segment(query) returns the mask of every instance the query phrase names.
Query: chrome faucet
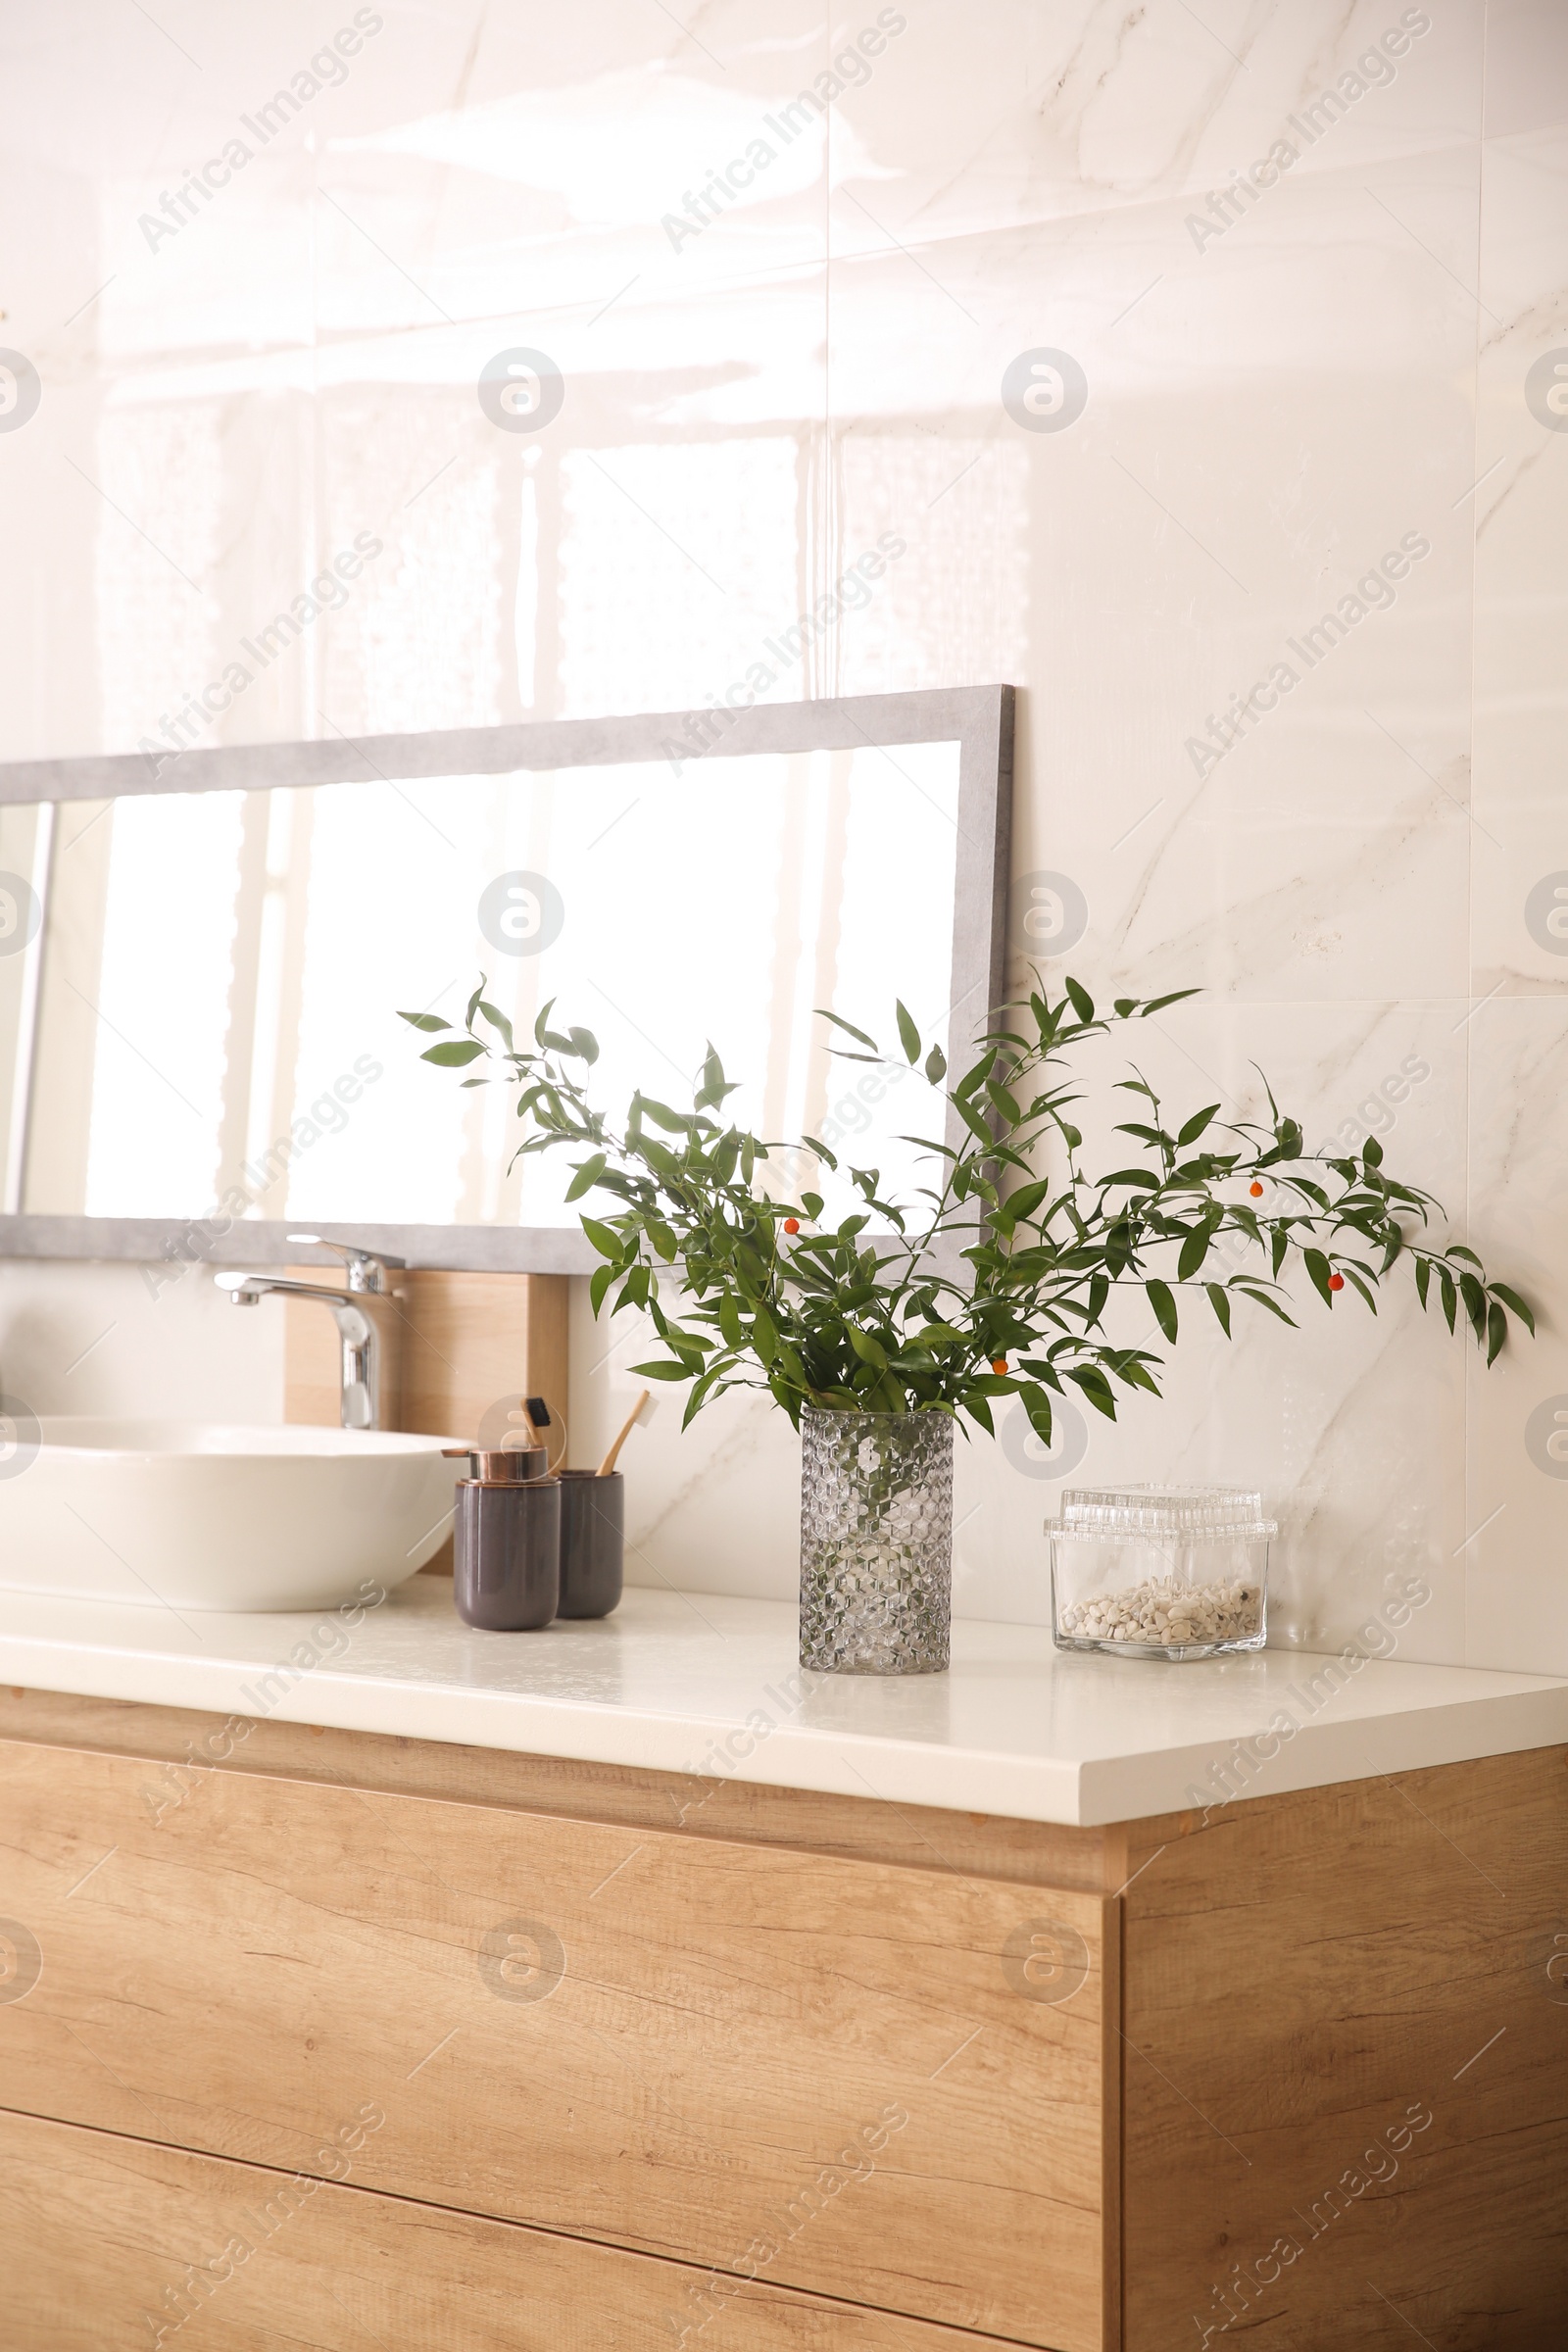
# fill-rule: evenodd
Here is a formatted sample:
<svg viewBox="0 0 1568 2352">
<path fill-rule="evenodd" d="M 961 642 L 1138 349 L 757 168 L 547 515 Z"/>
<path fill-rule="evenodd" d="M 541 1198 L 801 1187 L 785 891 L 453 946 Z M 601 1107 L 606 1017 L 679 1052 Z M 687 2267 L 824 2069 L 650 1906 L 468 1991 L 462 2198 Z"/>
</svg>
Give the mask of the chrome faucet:
<svg viewBox="0 0 1568 2352">
<path fill-rule="evenodd" d="M 387 1271 L 402 1264 L 358 1248 L 326 1242 L 313 1233 L 290 1233 L 288 1242 L 330 1249 L 346 1262 L 347 1290 L 283 1276 L 221 1269 L 213 1278 L 237 1306 L 250 1307 L 269 1295 L 314 1299 L 332 1312 L 341 1341 L 340 1420 L 345 1429 L 378 1430 L 396 1396 L 395 1370 L 402 1320 L 385 1281 Z"/>
</svg>

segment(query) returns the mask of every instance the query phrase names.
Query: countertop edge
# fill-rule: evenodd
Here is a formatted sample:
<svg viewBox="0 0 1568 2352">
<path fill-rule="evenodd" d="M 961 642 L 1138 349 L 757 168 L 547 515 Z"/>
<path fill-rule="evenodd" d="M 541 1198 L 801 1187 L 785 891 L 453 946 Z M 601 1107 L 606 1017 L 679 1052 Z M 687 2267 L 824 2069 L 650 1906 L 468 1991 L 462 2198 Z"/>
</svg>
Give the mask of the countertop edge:
<svg viewBox="0 0 1568 2352">
<path fill-rule="evenodd" d="M 1414 1710 L 1422 1752 L 1418 1762 L 1393 1751 L 1401 1743 L 1409 1747 L 1412 1717 L 1409 1712 L 1309 1726 L 1250 1766 L 1237 1759 L 1241 1741 L 1200 1744 L 1152 1755 L 1087 1761 L 1081 1768 L 1078 1819 L 1083 1826 L 1100 1826 L 1201 1809 L 1212 1820 L 1234 1802 L 1430 1769 L 1568 1743 L 1568 1681 L 1533 1690 L 1482 1696 Z M 1172 1798 L 1169 1784 L 1180 1773 L 1183 1793 Z"/>
<path fill-rule="evenodd" d="M 368 1682 L 318 1668 L 265 1714 L 270 1719 L 508 1752 L 693 1776 L 734 1723 L 724 1716 L 668 1715 L 587 1699 L 558 1700 L 510 1692 L 434 1692 L 418 1683 Z M 919 1741 L 783 1726 L 761 1740 L 723 1777 L 773 1787 L 1080 1827 L 1080 1763 L 937 1749 Z M 127 1692 L 123 1653 L 5 1633 L 0 1636 L 0 1681 L 74 1695 L 220 1713 L 258 1714 L 246 1687 L 258 1670 L 228 1662 L 144 1656 L 135 1660 L 136 1690 Z M 897 1760 L 901 1787 L 891 1796 L 840 1752 L 854 1740 L 863 1740 L 866 1759 Z M 998 1804 L 996 1783 L 1000 1771 L 1014 1784 L 1008 1793 L 1029 1803 Z"/>
<path fill-rule="evenodd" d="M 53 1637 L 0 1631 L 0 1682 L 93 1698 L 249 1716 L 692 1777 L 730 1778 L 758 1785 L 1087 1829 L 1202 1808 L 1211 1819 L 1230 1803 L 1568 1742 L 1568 1680 L 1383 1714 L 1301 1724 L 1283 1740 L 1261 1725 L 1250 1735 L 1138 1754 L 1078 1759 L 946 1747 L 886 1733 L 865 1734 L 784 1723 L 758 1737 L 716 1774 L 711 1763 L 744 1728 L 723 1714 L 673 1713 L 582 1697 L 438 1688 L 408 1679 L 342 1674 L 324 1662 L 265 1709 L 256 1706 L 254 1662 L 120 1650 Z"/>
</svg>

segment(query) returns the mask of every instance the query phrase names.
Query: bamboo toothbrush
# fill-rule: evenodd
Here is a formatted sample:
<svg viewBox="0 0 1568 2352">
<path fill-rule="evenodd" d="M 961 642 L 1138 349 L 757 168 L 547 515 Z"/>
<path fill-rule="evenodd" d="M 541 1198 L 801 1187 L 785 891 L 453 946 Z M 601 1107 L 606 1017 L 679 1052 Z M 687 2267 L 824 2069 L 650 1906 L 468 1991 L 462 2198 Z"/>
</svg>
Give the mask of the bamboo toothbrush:
<svg viewBox="0 0 1568 2352">
<path fill-rule="evenodd" d="M 613 1472 L 619 1452 L 634 1427 L 641 1423 L 645 1424 L 652 1419 L 655 1409 L 651 1392 L 645 1388 L 596 1472 L 597 1477 L 607 1477 Z"/>
</svg>

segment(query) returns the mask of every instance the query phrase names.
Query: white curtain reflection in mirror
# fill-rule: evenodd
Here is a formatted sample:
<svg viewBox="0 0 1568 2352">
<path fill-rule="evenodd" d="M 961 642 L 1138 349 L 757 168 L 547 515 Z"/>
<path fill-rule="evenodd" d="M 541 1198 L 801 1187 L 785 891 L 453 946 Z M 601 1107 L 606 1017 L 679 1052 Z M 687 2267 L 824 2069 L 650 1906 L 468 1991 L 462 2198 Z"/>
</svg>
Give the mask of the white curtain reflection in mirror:
<svg viewBox="0 0 1568 2352">
<path fill-rule="evenodd" d="M 91 1086 L 84 1212 L 90 1215 L 164 1215 L 167 1203 L 212 1199 L 218 1182 L 234 951 L 242 796 L 234 791 L 122 800 L 102 818 L 110 839 Z M 68 889 L 74 846 L 63 842 L 53 896 Z"/>
<path fill-rule="evenodd" d="M 929 1039 L 947 1040 L 957 811 L 957 745 L 934 744 L 670 761 L 503 776 L 367 781 L 302 790 L 153 796 L 61 809 L 28 1036 L 25 989 L 0 990 L 3 1054 L 23 1072 L 24 1173 L 19 1204 L 35 1212 L 199 1217 L 215 1206 L 271 1221 L 572 1225 L 566 1158 L 553 1153 L 511 1165 L 518 1137 L 510 1088 L 467 1089 L 424 1064 L 400 1007 L 460 1021 L 475 979 L 525 1035 L 546 1004 L 601 1040 L 594 1098 L 617 1118 L 637 1087 L 682 1109 L 710 1039 L 739 1082 L 731 1113 L 771 1139 L 810 1135 L 904 1186 L 922 1180 L 904 1132 L 930 1133 L 934 1110 L 919 1079 L 886 1080 L 830 1054 L 820 1004 L 892 1041 L 892 999 L 902 995 Z M 24 858 L 37 812 L 13 810 L 0 840 Z M 772 1173 L 780 1194 L 811 1182 L 809 1168 L 783 1158 Z"/>
</svg>

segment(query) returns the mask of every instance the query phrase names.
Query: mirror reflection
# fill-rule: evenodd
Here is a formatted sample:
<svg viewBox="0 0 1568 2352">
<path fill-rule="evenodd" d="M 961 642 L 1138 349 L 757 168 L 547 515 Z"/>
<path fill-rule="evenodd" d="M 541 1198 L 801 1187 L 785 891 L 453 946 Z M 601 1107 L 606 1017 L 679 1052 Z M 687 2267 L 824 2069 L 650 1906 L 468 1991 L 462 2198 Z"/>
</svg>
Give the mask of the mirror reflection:
<svg viewBox="0 0 1568 2352">
<path fill-rule="evenodd" d="M 742 1087 L 735 1115 L 768 1137 L 812 1134 L 907 1182 L 917 1154 L 898 1134 L 923 1123 L 923 1087 L 893 1086 L 828 1054 L 822 1004 L 884 1036 L 899 994 L 927 1034 L 946 1035 L 953 949 L 959 746 L 956 742 L 705 759 L 675 777 L 666 760 L 552 771 L 129 797 L 0 808 L 0 1106 L 7 1211 L 196 1219 L 216 1209 L 260 1220 L 570 1226 L 569 1167 L 551 1154 L 515 1163 L 511 1098 L 498 1086 L 462 1093 L 424 1067 L 400 1008 L 461 1018 L 476 977 L 520 1029 L 548 1003 L 601 1041 L 595 1099 L 617 1115 L 636 1086 L 683 1105 L 710 1038 Z"/>
</svg>

